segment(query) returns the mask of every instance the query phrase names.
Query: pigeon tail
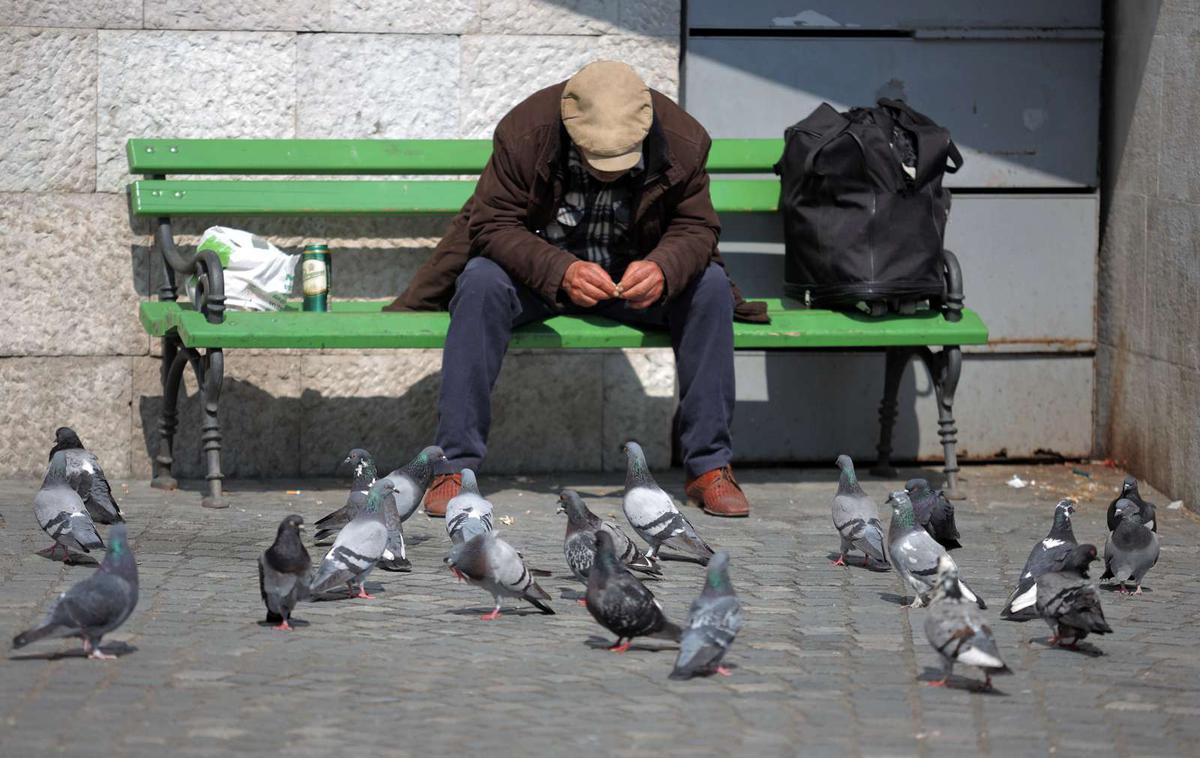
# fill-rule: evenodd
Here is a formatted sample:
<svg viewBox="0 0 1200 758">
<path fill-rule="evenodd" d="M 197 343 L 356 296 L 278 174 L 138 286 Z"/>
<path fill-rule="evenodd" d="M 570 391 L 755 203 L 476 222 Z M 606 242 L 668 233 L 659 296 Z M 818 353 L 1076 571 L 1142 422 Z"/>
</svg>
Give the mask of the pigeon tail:
<svg viewBox="0 0 1200 758">
<path fill-rule="evenodd" d="M 51 622 L 22 632 L 13 638 L 13 647 L 18 649 L 38 640 L 48 637 L 56 633 L 60 628 L 59 624 Z"/>
<path fill-rule="evenodd" d="M 527 594 L 523 598 L 546 615 L 556 615 L 556 612 L 547 604 L 542 601 L 542 599 L 532 597 Z M 549 599 L 548 595 L 545 599 Z"/>
</svg>

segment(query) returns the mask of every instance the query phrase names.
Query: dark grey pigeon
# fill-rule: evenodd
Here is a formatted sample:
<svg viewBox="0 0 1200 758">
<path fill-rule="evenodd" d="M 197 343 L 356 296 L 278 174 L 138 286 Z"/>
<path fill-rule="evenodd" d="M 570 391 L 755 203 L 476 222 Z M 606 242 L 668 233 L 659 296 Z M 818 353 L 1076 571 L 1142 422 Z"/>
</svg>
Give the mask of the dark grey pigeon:
<svg viewBox="0 0 1200 758">
<path fill-rule="evenodd" d="M 647 555 L 652 561 L 657 559 L 659 549 L 663 547 L 689 554 L 702 565 L 707 564 L 714 551 L 699 535 L 687 519 L 681 514 L 670 496 L 657 485 L 647 466 L 643 450 L 637 442 L 629 441 L 622 447 L 627 457 L 627 475 L 623 500 L 623 511 L 633 529 L 649 544 L 651 549 Z"/>
<path fill-rule="evenodd" d="M 85 507 L 95 522 L 103 524 L 123 523 L 124 517 L 111 492 L 111 488 L 95 455 L 85 449 L 77 434 L 70 427 L 61 427 L 56 430 L 56 442 L 49 455 L 51 461 L 57 452 L 64 451 L 67 477 L 69 483 L 83 501 Z"/>
<path fill-rule="evenodd" d="M 949 551 L 963 547 L 959 541 L 960 535 L 956 527 L 954 506 L 945 495 L 943 491 L 931 488 L 927 480 L 920 478 L 909 479 L 905 486 L 913 505 L 915 519 L 936 541 Z"/>
<path fill-rule="evenodd" d="M 310 595 L 317 596 L 328 594 L 344 585 L 355 598 L 375 599 L 365 591 L 364 583 L 368 575 L 375 567 L 387 544 L 387 532 L 383 510 L 393 491 L 391 480 L 381 479 L 372 486 L 366 502 L 355 518 L 340 531 L 331 549 L 326 555 L 310 585 Z"/>
<path fill-rule="evenodd" d="M 493 505 L 480 494 L 476 477 L 473 471 L 468 468 L 461 471 L 461 491 L 446 504 L 445 524 L 448 535 L 454 544 L 460 544 L 488 532 L 493 531 Z"/>
<path fill-rule="evenodd" d="M 1010 620 L 1026 620 L 1036 617 L 1035 607 L 1037 598 L 1039 577 L 1049 572 L 1060 571 L 1077 544 L 1071 524 L 1071 516 L 1074 511 L 1074 502 L 1068 498 L 1057 502 L 1051 528 L 1045 538 L 1035 544 L 1028 556 L 1021 574 L 1018 585 L 1013 591 L 1001 613 L 1001 617 Z"/>
<path fill-rule="evenodd" d="M 116 524 L 109 533 L 109 544 L 105 557 L 92 575 L 72 587 L 54 601 L 44 621 L 39 625 L 16 636 L 12 646 L 19 648 L 42 638 L 81 637 L 85 651 L 91 659 L 110 659 L 115 657 L 103 653 L 100 648 L 101 638 L 127 621 L 138 601 L 138 574 L 136 562 L 127 540 L 125 524 Z"/>
<path fill-rule="evenodd" d="M 1136 585 L 1133 594 L 1141 594 L 1141 586 L 1144 576 L 1157 562 L 1160 550 L 1157 535 L 1141 522 L 1141 509 L 1132 500 L 1119 499 L 1116 507 L 1117 527 L 1110 535 L 1105 546 L 1105 572 L 1100 579 L 1114 579 L 1122 593 L 1126 592 L 1125 581 L 1130 580 Z"/>
<path fill-rule="evenodd" d="M 728 676 L 730 672 L 720 664 L 743 624 L 741 606 L 728 575 L 729 554 L 721 550 L 715 554 L 708 565 L 706 581 L 701 594 L 690 606 L 688 623 L 682 632 L 679 652 L 670 678 L 686 680 L 696 676 L 706 676 L 715 673 Z"/>
<path fill-rule="evenodd" d="M 1104 617 L 1097 589 L 1088 577 L 1088 569 L 1091 562 L 1098 560 L 1095 545 L 1083 544 L 1074 546 L 1061 569 L 1047 573 L 1038 578 L 1036 610 L 1051 628 L 1053 636 L 1049 640 L 1050 644 L 1074 647 L 1090 633 L 1104 634 L 1112 632 Z"/>
<path fill-rule="evenodd" d="M 668 620 L 661 606 L 649 589 L 622 564 L 615 552 L 611 535 L 602 530 L 596 532 L 596 558 L 587 577 L 586 607 L 598 623 L 617 636 L 616 642 L 607 649 L 616 652 L 628 651 L 632 638 L 640 636 L 656 637 L 679 641 L 681 636 L 680 628 Z"/>
<path fill-rule="evenodd" d="M 491 612 L 482 616 L 482 620 L 492 621 L 499 617 L 503 597 L 520 598 L 535 606 L 545 614 L 552 615 L 556 612 L 547 604 L 552 599 L 534 580 L 520 553 L 493 531 L 487 531 L 455 545 L 444 561 L 458 578 L 486 590 L 492 595 L 495 605 Z"/>
<path fill-rule="evenodd" d="M 900 490 L 892 493 L 888 501 L 892 508 L 892 519 L 889 528 L 889 559 L 892 566 L 900 575 L 908 587 L 914 591 L 915 597 L 910 607 L 919 608 L 928 602 L 929 594 L 935 587 L 940 557 L 945 556 L 954 567 L 957 578 L 957 567 L 944 548 L 939 544 L 923 529 L 915 524 L 911 502 L 906 491 Z M 968 600 L 976 603 L 981 610 L 986 608 L 984 601 L 959 578 L 959 592 Z"/>
<path fill-rule="evenodd" d="M 838 559 L 833 564 L 837 566 L 845 566 L 845 556 L 851 550 L 858 550 L 865 555 L 865 566 L 873 562 L 886 564 L 882 528 L 876 504 L 862 489 L 858 482 L 852 459 L 847 455 L 840 455 L 835 462 L 841 471 L 839 478 L 838 490 L 832 501 L 832 518 L 841 540 Z"/>
<path fill-rule="evenodd" d="M 303 517 L 293 514 L 283 519 L 278 528 L 274 543 L 261 555 L 258 564 L 261 595 L 267 610 L 266 622 L 276 624 L 275 629 L 291 631 L 289 621 L 295 605 L 307 596 L 311 559 L 301 540 L 299 531 L 303 528 Z"/>
<path fill-rule="evenodd" d="M 388 529 L 388 543 L 383 556 L 379 562 L 379 567 L 388 571 L 411 571 L 411 562 L 407 559 L 405 539 L 402 526 L 416 511 L 433 477 L 433 468 L 436 463 L 446 459 L 442 449 L 436 446 L 429 446 L 416 455 L 407 465 L 393 471 L 384 477 L 392 482 L 394 490 L 391 500 L 391 507 L 385 508 L 385 523 Z"/>
<path fill-rule="evenodd" d="M 52 456 L 49 467 L 41 488 L 34 498 L 34 509 L 39 525 L 56 542 L 50 554 L 54 556 L 61 547 L 64 553 L 64 560 L 70 560 L 71 550 L 86 552 L 104 547 L 95 525 L 78 494 L 68 481 L 66 470 L 67 451 L 59 451 Z"/>
<path fill-rule="evenodd" d="M 624 533 L 615 523 L 602 520 L 588 509 L 582 498 L 575 490 L 565 489 L 560 493 L 558 513 L 565 513 L 568 519 L 564 541 L 564 555 L 568 566 L 576 577 L 585 583 L 595 559 L 595 534 L 602 530 L 610 534 L 619 560 L 629 568 L 645 574 L 659 576 L 663 571 L 643 553 Z"/>
<path fill-rule="evenodd" d="M 313 537 L 315 543 L 320 543 L 334 535 L 353 519 L 366 501 L 367 493 L 376 479 L 376 465 L 370 453 L 364 449 L 355 448 L 351 451 L 342 463 L 351 465 L 354 477 L 347 501 L 342 507 L 318 520 L 314 524 L 316 531 Z"/>
<path fill-rule="evenodd" d="M 1156 507 L 1154 503 L 1147 501 L 1142 498 L 1138 489 L 1138 480 L 1132 476 L 1126 476 L 1123 482 L 1121 492 L 1110 504 L 1107 511 L 1107 525 L 1110 532 L 1115 530 L 1117 526 L 1117 503 L 1122 499 L 1132 500 L 1138 507 L 1142 524 L 1157 533 L 1156 512 Z"/>
<path fill-rule="evenodd" d="M 984 687 L 990 690 L 992 675 L 1012 673 L 1000 656 L 993 633 L 971 600 L 964 596 L 956 565 L 948 554 L 944 553 L 938 559 L 937 576 L 930 607 L 924 622 L 924 629 L 927 639 L 942 661 L 943 679 L 929 682 L 931 686 L 943 686 L 947 684 L 956 663 L 971 665 L 983 671 L 986 677 Z"/>
</svg>

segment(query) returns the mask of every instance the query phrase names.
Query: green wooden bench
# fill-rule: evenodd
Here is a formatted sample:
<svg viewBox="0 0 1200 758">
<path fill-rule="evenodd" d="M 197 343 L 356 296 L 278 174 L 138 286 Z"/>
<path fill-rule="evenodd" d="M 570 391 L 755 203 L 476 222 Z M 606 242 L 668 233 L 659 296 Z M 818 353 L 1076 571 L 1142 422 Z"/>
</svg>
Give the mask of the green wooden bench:
<svg viewBox="0 0 1200 758">
<path fill-rule="evenodd" d="M 153 486 L 175 488 L 172 470 L 180 380 L 190 364 L 198 379 L 203 409 L 201 435 L 209 487 L 203 505 L 222 506 L 219 411 L 226 348 L 435 348 L 442 347 L 450 317 L 445 313 L 394 313 L 381 310 L 386 301 L 333 301 L 330 313 L 302 312 L 296 302 L 276 313 L 225 311 L 222 266 L 213 252 L 186 253 L 175 246 L 171 218 L 183 216 L 454 214 L 471 195 L 475 182 L 458 179 L 379 180 L 262 178 L 282 174 L 293 176 L 426 175 L 445 177 L 478 174 L 490 156 L 491 142 L 484 140 L 322 140 L 132 139 L 126 144 L 130 171 L 143 177 L 129 185 L 133 215 L 154 219 L 155 243 L 165 266 L 158 300 L 140 303 L 140 320 L 149 335 L 161 338 L 163 400 Z M 961 345 L 986 343 L 988 330 L 977 314 L 962 307 L 961 275 L 955 257 L 947 251 L 945 303 L 936 311 L 879 317 L 812 309 L 790 300 L 769 300 L 770 325 L 735 324 L 735 348 L 775 350 L 834 349 L 886 351 L 885 390 L 880 410 L 880 434 L 875 474 L 891 475 L 892 436 L 901 376 L 913 357 L 921 358 L 930 372 L 936 392 L 948 490 L 957 496 L 956 428 L 951 409 L 961 369 Z M 709 157 L 713 202 L 719 214 L 775 211 L 780 187 L 775 177 L 745 179 L 727 175 L 766 175 L 782 150 L 781 140 L 715 140 Z M 666 334 L 618 324 L 599 317 L 559 317 L 517 329 L 511 347 L 549 349 L 608 349 L 670 345 Z M 196 304 L 177 301 L 177 276 L 198 277 Z M 246 176 L 238 179 L 168 178 L 183 175 Z"/>
</svg>

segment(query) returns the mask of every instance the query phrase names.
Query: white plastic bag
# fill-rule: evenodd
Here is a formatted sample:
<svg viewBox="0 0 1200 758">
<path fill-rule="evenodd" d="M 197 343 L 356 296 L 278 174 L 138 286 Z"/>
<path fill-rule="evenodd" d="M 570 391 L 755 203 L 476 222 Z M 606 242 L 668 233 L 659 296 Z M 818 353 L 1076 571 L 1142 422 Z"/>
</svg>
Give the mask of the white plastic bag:
<svg viewBox="0 0 1200 758">
<path fill-rule="evenodd" d="M 293 289 L 295 267 L 301 256 L 284 253 L 262 237 L 245 231 L 213 225 L 205 231 L 196 251 L 211 250 L 218 256 L 224 270 L 225 305 L 228 309 L 257 311 L 275 311 L 283 308 Z M 186 286 L 189 299 L 195 300 L 196 276 L 188 278 Z"/>
</svg>

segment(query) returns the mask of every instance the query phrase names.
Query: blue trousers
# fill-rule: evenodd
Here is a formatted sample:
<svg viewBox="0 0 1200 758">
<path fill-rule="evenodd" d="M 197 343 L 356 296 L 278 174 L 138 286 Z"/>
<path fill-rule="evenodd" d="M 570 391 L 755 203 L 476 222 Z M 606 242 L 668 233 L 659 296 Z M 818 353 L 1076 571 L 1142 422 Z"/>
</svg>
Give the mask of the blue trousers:
<svg viewBox="0 0 1200 758">
<path fill-rule="evenodd" d="M 438 473 L 457 472 L 464 468 L 478 469 L 484 458 L 491 419 L 491 395 L 514 328 L 557 315 L 551 306 L 523 285 L 514 282 L 500 265 L 487 258 L 473 257 L 457 279 L 456 292 L 449 306 L 451 320 L 444 348 L 436 441 L 448 456 Z M 722 267 L 712 264 L 685 289 L 666 303 L 641 310 L 630 308 L 625 300 L 604 301 L 591 308 L 569 307 L 567 313 L 599 315 L 633 325 L 669 329 L 679 384 L 679 438 L 685 469 L 690 478 L 729 464 L 732 456 L 730 430 L 735 398 L 733 354 L 733 299 L 728 279 Z"/>
</svg>

